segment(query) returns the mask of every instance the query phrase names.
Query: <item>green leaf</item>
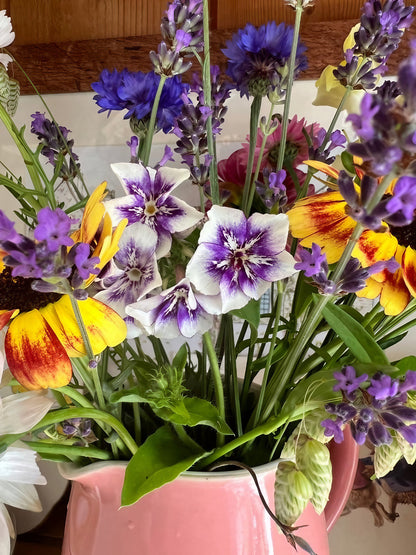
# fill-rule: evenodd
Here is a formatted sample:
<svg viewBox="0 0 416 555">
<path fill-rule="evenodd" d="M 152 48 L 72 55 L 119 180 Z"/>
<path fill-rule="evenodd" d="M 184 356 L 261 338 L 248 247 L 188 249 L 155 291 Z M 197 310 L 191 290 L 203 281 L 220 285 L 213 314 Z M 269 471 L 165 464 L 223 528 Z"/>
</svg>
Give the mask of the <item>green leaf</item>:
<svg viewBox="0 0 416 555">
<path fill-rule="evenodd" d="M 255 300 L 251 299 L 247 305 L 240 309 L 231 311 L 233 315 L 246 321 L 250 324 L 251 327 L 257 330 L 260 322 L 260 300 Z"/>
<path fill-rule="evenodd" d="M 176 479 L 180 474 L 188 469 L 207 453 L 196 445 L 184 444 L 170 427 L 166 425 L 160 428 L 148 438 L 139 448 L 128 464 L 122 491 L 121 502 L 122 506 L 127 506 L 132 504 L 148 493 Z"/>
<path fill-rule="evenodd" d="M 356 174 L 356 171 L 354 163 L 353 157 L 349 152 L 345 151 L 343 151 L 341 155 L 341 159 L 343 166 L 348 172 L 352 174 Z"/>
<path fill-rule="evenodd" d="M 174 406 L 171 411 L 168 406 L 159 410 L 153 409 L 158 416 L 175 424 L 193 427 L 197 425 L 208 425 L 224 435 L 233 435 L 233 432 L 223 418 L 221 418 L 216 407 L 206 400 L 194 397 L 191 398 L 183 397 L 185 412 L 181 413 Z"/>
<path fill-rule="evenodd" d="M 416 356 L 411 355 L 405 357 L 394 363 L 394 367 L 395 366 L 404 372 L 404 373 L 410 370 L 416 371 Z"/>
<path fill-rule="evenodd" d="M 343 341 L 357 360 L 364 363 L 372 363 L 388 364 L 388 360 L 384 352 L 374 339 L 357 320 L 345 311 L 343 307 L 331 304 L 327 304 L 322 311 L 323 316 L 329 325 Z"/>
<path fill-rule="evenodd" d="M 183 344 L 178 351 L 173 359 L 172 364 L 172 366 L 178 370 L 178 371 L 183 372 L 184 369 L 187 361 L 188 353 L 187 345 Z"/>
</svg>

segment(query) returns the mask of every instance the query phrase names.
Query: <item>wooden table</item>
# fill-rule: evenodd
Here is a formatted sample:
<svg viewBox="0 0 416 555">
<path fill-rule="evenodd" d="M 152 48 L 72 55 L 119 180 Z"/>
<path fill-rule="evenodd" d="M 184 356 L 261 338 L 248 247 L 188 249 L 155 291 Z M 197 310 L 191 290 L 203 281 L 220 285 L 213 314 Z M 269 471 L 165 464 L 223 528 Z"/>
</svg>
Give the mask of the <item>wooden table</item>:
<svg viewBox="0 0 416 555">
<path fill-rule="evenodd" d="M 18 536 L 15 548 L 13 555 L 61 555 L 62 544 L 67 505 L 69 494 L 69 487 L 64 495 L 51 511 L 45 521 L 34 529 L 24 534 Z"/>
</svg>

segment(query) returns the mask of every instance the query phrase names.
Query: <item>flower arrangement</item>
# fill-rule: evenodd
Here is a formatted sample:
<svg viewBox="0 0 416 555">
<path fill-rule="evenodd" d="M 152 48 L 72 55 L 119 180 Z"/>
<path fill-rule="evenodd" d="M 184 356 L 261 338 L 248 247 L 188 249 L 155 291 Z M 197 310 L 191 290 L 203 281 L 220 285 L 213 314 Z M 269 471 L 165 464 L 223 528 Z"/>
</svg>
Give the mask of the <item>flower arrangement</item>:
<svg viewBox="0 0 416 555">
<path fill-rule="evenodd" d="M 372 444 L 376 477 L 384 476 L 403 456 L 410 464 L 416 460 L 416 357 L 390 362 L 384 352 L 413 328 L 416 305 L 415 178 L 416 46 L 400 66 L 397 82 L 379 80 L 411 21 L 413 9 L 400 0 L 368 0 L 364 5 L 361 20 L 346 39 L 344 57 L 338 67 L 326 69 L 318 82 L 317 100 L 337 107 L 329 129 L 289 115 L 293 81 L 307 65 L 307 54 L 299 38 L 301 14 L 314 0 L 283 0 L 297 12 L 294 27 L 272 22 L 257 28 L 249 24 L 230 39 L 222 50 L 228 60 L 226 74 L 210 64 L 207 1 L 172 0 L 162 20 L 162 43 L 151 55 L 152 72 L 104 71 L 92 86 L 101 112 L 122 111 L 132 130 L 130 160 L 111 165 L 123 188 L 124 196 L 111 198 L 104 183 L 88 192 L 69 131 L 48 114 L 36 112 L 30 128 L 40 143 L 34 152 L 13 120 L 18 98 L 18 84 L 6 71 L 12 59 L 6 52 L 0 59 L 0 116 L 26 163 L 29 177 L 17 177 L 9 170 L 0 181 L 21 204 L 16 216 L 24 226 L 22 231 L 0 210 L 0 319 L 4 340 L 0 467 L 23 443 L 44 457 L 81 464 L 113 459 L 129 461 L 120 504 L 132 504 L 148 491 L 142 464 L 170 446 L 170 466 L 158 467 L 151 483 L 158 488 L 189 468 L 201 470 L 232 460 L 249 467 L 277 460 L 276 519 L 290 542 L 313 554 L 313 550 L 296 536 L 294 524 L 309 500 L 319 513 L 324 509 L 332 483 L 327 442 L 342 442 L 346 425 L 358 444 Z M 250 134 L 239 150 L 217 162 L 216 140 L 226 122 L 227 101 L 233 89 L 251 100 Z M 163 158 L 151 168 L 149 161 L 155 132 L 175 134 L 177 165 L 173 168 L 174 152 L 166 146 Z M 175 189 L 185 181 L 199 192 L 200 205 L 196 208 L 175 196 Z M 4 10 L 0 14 L 0 47 L 7 47 L 15 36 Z M 353 138 L 335 127 L 342 110 L 355 104 L 359 107 L 348 116 Z M 63 183 L 73 196 L 72 205 L 62 203 L 56 191 Z M 11 524 L 1 509 L 0 526 L 12 532 Z M 365 308 L 353 306 L 358 297 L 374 300 Z M 259 117 L 263 102 L 270 103 L 269 117 Z M 40 483 L 31 466 L 26 482 Z"/>
</svg>

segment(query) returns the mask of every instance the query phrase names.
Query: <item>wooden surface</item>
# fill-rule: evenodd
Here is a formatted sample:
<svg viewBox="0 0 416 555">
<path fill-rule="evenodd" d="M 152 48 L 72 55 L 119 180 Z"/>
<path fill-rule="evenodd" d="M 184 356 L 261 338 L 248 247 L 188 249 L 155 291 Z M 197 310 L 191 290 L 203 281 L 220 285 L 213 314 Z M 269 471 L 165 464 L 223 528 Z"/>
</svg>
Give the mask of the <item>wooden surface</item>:
<svg viewBox="0 0 416 555">
<path fill-rule="evenodd" d="M 15 548 L 13 555 L 61 555 L 62 543 L 66 513 L 66 508 L 69 495 L 69 487 L 61 500 L 57 503 L 43 523 L 33 530 L 22 535 L 18 536 Z"/>
<path fill-rule="evenodd" d="M 132 71 L 149 71 L 151 66 L 148 54 L 151 49 L 155 50 L 160 40 L 160 35 L 150 35 L 143 37 L 136 37 L 108 39 L 19 46 L 11 45 L 9 49 L 42 93 L 82 92 L 91 91 L 91 83 L 97 80 L 102 70 L 115 68 L 119 70 L 126 68 Z M 300 75 L 300 79 L 316 79 L 327 64 L 337 65 L 342 59 L 342 47 L 345 37 L 357 20 L 333 21 L 330 25 L 324 22 L 310 23 L 304 29 L 300 38 L 307 45 L 308 69 Z M 225 68 L 225 58 L 220 51 L 234 32 L 230 30 L 212 31 L 212 61 Z M 389 74 L 395 74 L 399 61 L 407 55 L 409 40 L 416 35 L 416 25 L 407 33 L 398 51 L 392 55 L 389 64 Z M 33 94 L 33 89 L 14 63 L 12 72 L 20 84 L 22 94 Z"/>
<path fill-rule="evenodd" d="M 18 45 L 57 42 L 149 35 L 159 33 L 161 17 L 167 6 L 167 0 L 0 0 L 0 9 L 5 8 L 12 19 Z M 273 20 L 294 23 L 294 10 L 285 4 L 284 0 L 210 0 L 211 24 L 212 29 L 226 29 L 245 25 L 248 21 L 257 25 Z M 316 0 L 315 6 L 307 9 L 303 17 L 304 25 L 312 22 L 354 19 L 359 17 L 364 0 Z M 405 0 L 410 5 L 412 0 Z"/>
</svg>

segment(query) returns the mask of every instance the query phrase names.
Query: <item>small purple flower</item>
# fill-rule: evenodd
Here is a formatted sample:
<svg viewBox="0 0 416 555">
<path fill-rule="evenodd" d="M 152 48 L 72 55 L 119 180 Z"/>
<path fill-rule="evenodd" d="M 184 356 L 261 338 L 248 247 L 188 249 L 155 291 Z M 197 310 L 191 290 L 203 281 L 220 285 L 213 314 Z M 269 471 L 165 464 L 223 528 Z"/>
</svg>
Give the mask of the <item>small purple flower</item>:
<svg viewBox="0 0 416 555">
<path fill-rule="evenodd" d="M 386 208 L 390 213 L 400 217 L 400 223 L 395 222 L 395 225 L 399 225 L 403 222 L 401 225 L 407 225 L 411 224 L 414 218 L 414 212 L 416 208 L 416 178 L 409 176 L 401 176 L 395 184 L 393 195 L 386 204 Z"/>
<path fill-rule="evenodd" d="M 63 246 L 69 247 L 73 245 L 73 241 L 69 236 L 74 220 L 69 217 L 62 209 L 58 208 L 54 210 L 48 207 L 40 209 L 37 216 L 39 222 L 34 231 L 34 236 L 37 241 L 45 241 L 48 249 L 52 252 L 56 252 Z"/>
<path fill-rule="evenodd" d="M 221 295 L 224 313 L 244 306 L 252 299 L 258 299 L 270 287 L 271 283 L 294 274 L 294 258 L 285 250 L 288 231 L 288 219 L 286 215 L 254 214 L 247 219 L 241 210 L 214 205 L 208 213 L 208 220 L 201 231 L 198 246 L 187 267 L 186 275 L 199 291 L 203 291 L 209 295 Z"/>
<path fill-rule="evenodd" d="M 390 376 L 383 374 L 377 374 L 370 380 L 371 386 L 366 390 L 377 400 L 384 400 L 390 397 L 394 397 L 397 393 L 399 389 L 399 383 L 397 380 L 393 380 Z"/>
<path fill-rule="evenodd" d="M 91 274 L 97 275 L 99 273 L 99 269 L 96 267 L 100 260 L 98 257 L 90 257 L 90 246 L 85 243 L 81 243 L 74 247 L 74 251 L 73 260 L 80 277 L 84 280 L 87 280 Z"/>
<path fill-rule="evenodd" d="M 15 243 L 20 243 L 20 236 L 18 232 L 14 229 L 15 223 L 8 218 L 4 213 L 4 212 L 0 210 L 0 241 L 9 241 Z"/>
<path fill-rule="evenodd" d="M 311 277 L 322 273 L 326 276 L 328 270 L 328 266 L 326 258 L 326 255 L 322 253 L 320 246 L 315 243 L 312 244 L 311 253 L 306 249 L 299 250 L 299 257 L 301 258 L 301 262 L 297 262 L 295 265 L 295 269 L 300 271 L 304 271 L 306 277 Z"/>
<path fill-rule="evenodd" d="M 338 383 L 333 387 L 334 391 L 345 391 L 346 395 L 350 395 L 358 389 L 362 383 L 368 379 L 368 375 L 364 374 L 357 376 L 355 368 L 351 366 L 346 366 L 339 372 L 334 372 L 334 376 L 337 380 Z"/>
<path fill-rule="evenodd" d="M 341 419 L 337 418 L 336 420 L 330 419 L 326 419 L 321 422 L 321 425 L 325 428 L 324 435 L 327 437 L 333 437 L 335 443 L 342 443 L 344 439 L 344 435 L 342 427 L 343 423 Z"/>
<path fill-rule="evenodd" d="M 166 339 L 182 336 L 189 338 L 199 333 L 204 333 L 212 327 L 213 321 L 213 314 L 219 314 L 221 305 L 219 296 L 210 296 L 197 292 L 188 279 L 184 278 L 171 288 L 158 295 L 141 300 L 126 307 L 126 313 L 135 318 L 136 322 L 150 334 Z"/>
<path fill-rule="evenodd" d="M 114 225 L 118 224 L 123 218 L 127 218 L 129 224 L 140 222 L 148 226 L 158 234 L 158 243 L 156 253 L 158 257 L 166 256 L 170 250 L 172 238 L 172 234 L 186 231 L 191 229 L 203 218 L 203 214 L 171 194 L 174 189 L 189 177 L 189 170 L 170 168 L 165 166 L 155 170 L 149 167 L 147 168 L 141 164 L 123 163 L 110 165 L 128 194 L 124 197 L 113 199 L 104 203 Z"/>
</svg>

